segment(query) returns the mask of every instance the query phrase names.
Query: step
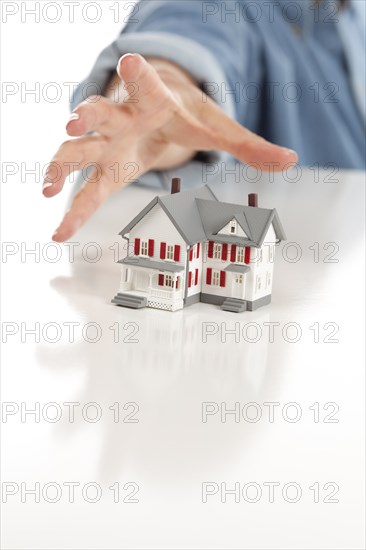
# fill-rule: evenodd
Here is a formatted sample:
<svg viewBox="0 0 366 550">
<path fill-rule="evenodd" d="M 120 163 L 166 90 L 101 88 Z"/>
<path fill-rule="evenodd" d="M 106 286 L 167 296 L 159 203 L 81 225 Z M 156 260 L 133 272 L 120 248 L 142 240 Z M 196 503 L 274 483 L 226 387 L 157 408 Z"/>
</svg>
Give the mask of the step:
<svg viewBox="0 0 366 550">
<path fill-rule="evenodd" d="M 243 312 L 247 310 L 247 302 L 244 300 L 242 300 L 234 298 L 226 298 L 221 307 L 222 310 L 227 311 L 239 313 Z"/>
<path fill-rule="evenodd" d="M 121 300 L 130 302 L 143 303 L 147 301 L 148 300 L 144 297 L 126 294 L 118 293 L 114 298 L 114 300 Z"/>
<path fill-rule="evenodd" d="M 138 302 L 127 301 L 121 300 L 117 300 L 113 299 L 111 302 L 116 305 L 119 306 L 135 309 L 138 309 L 146 307 L 145 304 Z"/>
<path fill-rule="evenodd" d="M 245 303 L 245 300 L 240 299 L 231 297 L 229 297 L 225 299 L 224 302 L 228 303 L 241 304 Z"/>
<path fill-rule="evenodd" d="M 143 303 L 146 298 L 136 296 L 124 295 L 118 294 L 112 299 L 116 301 L 121 301 L 135 303 Z"/>
<path fill-rule="evenodd" d="M 141 308 L 146 307 L 147 303 L 147 299 L 144 297 L 134 295 L 119 293 L 110 301 L 113 303 L 120 306 L 132 308 L 137 309 Z"/>
<path fill-rule="evenodd" d="M 226 311 L 238 313 L 245 312 L 246 310 L 246 308 L 244 307 L 241 308 L 233 306 L 227 305 L 226 306 L 222 306 L 221 309 L 224 311 Z"/>
</svg>

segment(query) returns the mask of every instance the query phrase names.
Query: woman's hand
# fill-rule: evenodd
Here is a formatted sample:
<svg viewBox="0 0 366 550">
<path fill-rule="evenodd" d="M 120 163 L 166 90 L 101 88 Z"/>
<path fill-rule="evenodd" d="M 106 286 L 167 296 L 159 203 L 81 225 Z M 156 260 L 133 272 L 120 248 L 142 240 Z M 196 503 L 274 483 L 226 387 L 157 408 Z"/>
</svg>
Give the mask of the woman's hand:
<svg viewBox="0 0 366 550">
<path fill-rule="evenodd" d="M 126 54 L 120 60 L 117 69 L 120 97 L 118 101 L 103 97 L 93 97 L 82 103 L 74 110 L 66 127 L 68 135 L 78 137 L 62 144 L 49 166 L 43 188 L 45 197 L 52 197 L 61 191 L 70 172 L 80 170 L 93 165 L 83 186 L 74 198 L 71 207 L 53 236 L 54 241 L 61 242 L 70 238 L 110 194 L 131 182 L 131 165 L 134 169 L 133 179 L 152 169 L 166 169 L 178 166 L 189 160 L 197 151 L 212 150 L 224 150 L 246 164 L 255 163 L 265 170 L 269 163 L 277 163 L 278 172 L 298 159 L 295 152 L 272 144 L 251 132 L 227 116 L 217 104 L 202 93 L 188 74 L 172 63 L 158 59 L 146 60 L 138 54 Z M 112 85 L 108 94 L 116 93 Z"/>
</svg>

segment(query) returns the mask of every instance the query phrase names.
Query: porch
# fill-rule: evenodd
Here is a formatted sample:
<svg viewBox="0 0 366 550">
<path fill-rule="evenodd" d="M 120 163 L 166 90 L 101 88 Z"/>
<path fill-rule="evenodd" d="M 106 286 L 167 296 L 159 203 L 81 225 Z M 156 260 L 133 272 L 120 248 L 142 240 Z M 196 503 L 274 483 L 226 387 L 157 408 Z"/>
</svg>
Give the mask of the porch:
<svg viewBox="0 0 366 550">
<path fill-rule="evenodd" d="M 164 262 L 154 262 L 154 267 L 147 266 L 121 262 L 124 264 L 122 268 L 119 294 L 124 296 L 139 297 L 144 300 L 146 306 L 174 311 L 183 307 L 184 273 L 184 267 Z"/>
</svg>

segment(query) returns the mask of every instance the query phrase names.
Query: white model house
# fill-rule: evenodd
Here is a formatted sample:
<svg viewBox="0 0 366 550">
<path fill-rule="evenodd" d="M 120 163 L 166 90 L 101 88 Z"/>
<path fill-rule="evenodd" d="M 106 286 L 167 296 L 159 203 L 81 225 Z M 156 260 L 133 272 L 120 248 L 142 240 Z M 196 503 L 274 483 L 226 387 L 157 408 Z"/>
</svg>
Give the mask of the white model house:
<svg viewBox="0 0 366 550">
<path fill-rule="evenodd" d="M 119 291 L 111 302 L 119 305 L 132 308 L 149 307 L 174 311 L 199 301 L 220 305 L 222 309 L 238 312 L 256 309 L 270 302 L 271 296 L 275 250 L 275 243 L 286 239 L 276 210 L 257 207 L 257 194 L 249 194 L 249 206 L 220 202 L 208 186 L 180 192 L 180 179 L 174 178 L 172 182 L 172 193 L 152 200 L 119 234 L 127 240 L 129 252 L 125 258 L 119 261 L 122 267 Z"/>
</svg>

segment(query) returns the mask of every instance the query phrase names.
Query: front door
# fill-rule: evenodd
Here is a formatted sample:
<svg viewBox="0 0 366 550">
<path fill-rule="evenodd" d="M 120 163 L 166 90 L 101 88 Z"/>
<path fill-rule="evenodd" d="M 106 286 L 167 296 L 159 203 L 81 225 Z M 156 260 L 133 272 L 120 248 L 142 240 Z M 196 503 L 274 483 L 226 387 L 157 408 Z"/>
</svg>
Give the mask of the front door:
<svg viewBox="0 0 366 550">
<path fill-rule="evenodd" d="M 134 286 L 136 290 L 147 292 L 149 284 L 149 277 L 148 273 L 141 271 L 137 271 L 135 275 L 135 284 Z"/>
<path fill-rule="evenodd" d="M 233 275 L 232 292 L 232 297 L 240 299 L 244 299 L 244 287 L 245 283 L 244 274 L 238 273 L 234 273 Z"/>
</svg>

